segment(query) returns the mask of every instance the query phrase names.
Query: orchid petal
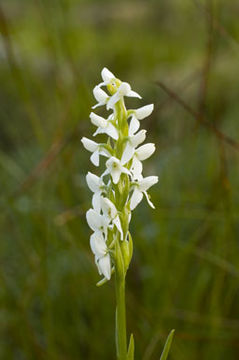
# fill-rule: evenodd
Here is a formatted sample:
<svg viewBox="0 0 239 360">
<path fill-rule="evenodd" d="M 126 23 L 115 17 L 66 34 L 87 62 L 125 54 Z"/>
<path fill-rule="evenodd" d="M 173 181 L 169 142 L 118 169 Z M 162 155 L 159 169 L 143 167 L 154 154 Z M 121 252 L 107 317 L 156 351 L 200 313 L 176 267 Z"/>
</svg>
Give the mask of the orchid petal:
<svg viewBox="0 0 239 360">
<path fill-rule="evenodd" d="M 120 235 L 121 240 L 123 240 L 123 232 L 120 219 L 118 215 L 113 221 L 113 223 L 116 227 L 120 233 L 121 237 Z"/>
<path fill-rule="evenodd" d="M 95 166 L 99 166 L 99 152 L 98 150 L 96 151 L 91 155 L 90 159 L 91 161 Z"/>
<path fill-rule="evenodd" d="M 93 194 L 92 201 L 92 205 L 94 210 L 98 213 L 100 213 L 101 209 L 101 193 L 99 192 L 97 192 Z"/>
<path fill-rule="evenodd" d="M 86 217 L 88 224 L 93 231 L 97 231 L 106 232 L 106 229 L 108 225 L 107 219 L 96 211 L 92 209 L 91 209 L 87 211 L 86 216 Z"/>
<path fill-rule="evenodd" d="M 102 78 L 105 84 L 109 83 L 111 80 L 115 78 L 114 74 L 111 72 L 105 67 L 104 67 L 101 73 Z"/>
<path fill-rule="evenodd" d="M 143 195 L 141 191 L 140 191 L 136 188 L 135 188 L 132 195 L 130 202 L 130 209 L 133 210 L 135 209 L 138 204 L 142 201 Z"/>
<path fill-rule="evenodd" d="M 144 142 L 144 141 L 146 137 L 146 130 L 141 130 L 130 139 L 131 143 L 133 146 L 135 148 L 143 142 Z"/>
<path fill-rule="evenodd" d="M 142 97 L 136 92 L 132 90 L 130 90 L 127 94 L 126 96 L 129 97 L 134 97 L 142 99 Z"/>
<path fill-rule="evenodd" d="M 152 186 L 158 182 L 158 176 L 149 176 L 145 178 L 140 181 L 139 182 L 138 186 L 139 190 L 143 192 L 146 191 Z"/>
<path fill-rule="evenodd" d="M 97 231 L 98 232 L 94 232 L 90 237 L 90 244 L 92 251 L 95 255 L 97 259 L 106 255 L 107 249 L 107 247 L 103 236 L 101 232 Z"/>
<path fill-rule="evenodd" d="M 99 146 L 100 145 L 96 143 L 96 142 L 85 137 L 84 136 L 81 140 L 82 143 L 86 150 L 91 151 L 89 152 L 93 152 L 96 151 Z"/>
<path fill-rule="evenodd" d="M 119 93 L 118 90 L 115 94 L 110 97 L 109 101 L 108 101 L 106 106 L 107 110 L 115 108 L 114 107 L 114 106 L 120 99 L 121 98 Z"/>
<path fill-rule="evenodd" d="M 133 114 L 130 122 L 129 129 L 129 136 L 133 136 L 138 130 L 140 126 L 140 124 L 138 120 L 134 114 Z"/>
<path fill-rule="evenodd" d="M 117 184 L 119 181 L 121 173 L 121 172 L 118 168 L 116 169 L 112 169 L 111 174 L 112 179 L 114 184 Z"/>
<path fill-rule="evenodd" d="M 127 142 L 126 146 L 123 153 L 121 160 L 122 165 L 123 165 L 130 161 L 131 158 L 133 157 L 135 150 L 131 143 L 129 142 Z"/>
<path fill-rule="evenodd" d="M 107 120 L 102 117 L 98 115 L 93 112 L 90 113 L 90 117 L 92 124 L 93 124 L 98 127 L 105 128 L 107 125 Z"/>
<path fill-rule="evenodd" d="M 93 193 L 94 191 L 94 193 L 99 191 L 99 187 L 100 181 L 101 179 L 96 175 L 90 172 L 88 172 L 88 175 L 87 173 L 86 178 L 87 184 L 89 188 Z"/>
<path fill-rule="evenodd" d="M 103 213 L 107 216 L 112 220 L 113 219 L 117 216 L 117 210 L 115 206 L 112 201 L 105 197 L 101 197 L 101 204 Z"/>
<path fill-rule="evenodd" d="M 111 266 L 110 255 L 108 254 L 103 257 L 99 259 L 98 264 L 98 268 L 100 272 L 104 275 L 106 279 L 110 280 L 111 276 Z"/>
<path fill-rule="evenodd" d="M 143 167 L 141 161 L 135 156 L 134 155 L 133 162 L 131 167 L 131 171 L 133 175 L 134 180 L 135 179 L 137 179 L 137 180 L 142 178 L 142 171 Z"/>
<path fill-rule="evenodd" d="M 93 90 L 93 94 L 95 98 L 98 102 L 102 104 L 106 104 L 107 101 L 109 97 L 106 92 L 99 87 L 100 86 L 95 86 L 95 88 Z"/>
<path fill-rule="evenodd" d="M 118 136 L 119 137 L 117 129 L 115 128 L 113 124 L 109 123 L 108 124 L 108 125 L 106 129 L 105 130 L 106 134 L 111 137 L 115 140 L 118 140 Z"/>
<path fill-rule="evenodd" d="M 147 143 L 149 144 L 145 144 L 139 147 L 136 152 L 138 159 L 142 161 L 148 158 L 154 153 L 155 149 L 155 144 L 151 143 Z"/>
<path fill-rule="evenodd" d="M 135 112 L 135 114 L 138 120 L 141 120 L 147 117 L 153 112 L 154 108 L 154 104 L 150 104 L 145 106 L 144 106 L 134 110 Z"/>
</svg>

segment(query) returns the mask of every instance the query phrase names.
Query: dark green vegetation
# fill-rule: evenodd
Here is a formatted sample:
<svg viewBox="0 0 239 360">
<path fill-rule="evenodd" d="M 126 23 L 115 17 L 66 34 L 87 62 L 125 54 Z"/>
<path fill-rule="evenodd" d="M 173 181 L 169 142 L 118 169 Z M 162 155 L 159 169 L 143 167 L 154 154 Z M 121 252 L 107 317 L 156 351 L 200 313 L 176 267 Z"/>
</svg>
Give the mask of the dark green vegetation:
<svg viewBox="0 0 239 360">
<path fill-rule="evenodd" d="M 0 11 L 0 27 L 2 34 L 0 41 L 0 138 L 1 228 L 0 257 L 0 360 L 77 360 L 114 359 L 114 280 L 99 289 L 94 285 L 99 279 L 89 245 L 90 232 L 85 220 L 85 212 L 90 206 L 91 195 L 86 186 L 85 175 L 88 170 L 98 172 L 89 161 L 89 154 L 79 141 L 82 136 L 90 137 L 93 129 L 88 118 L 94 100 L 91 92 L 94 85 L 100 81 L 100 71 L 105 65 L 123 80 L 130 82 L 134 90 L 143 95 L 143 101 L 129 98 L 128 106 L 136 107 L 153 102 L 156 106 L 154 114 L 141 125 L 148 130 L 148 140 L 157 143 L 157 153 L 145 163 L 145 175 L 159 175 L 160 182 L 150 191 L 157 210 L 152 211 L 144 201 L 134 212 L 131 227 L 134 238 L 134 255 L 128 275 L 127 298 L 129 332 L 134 332 L 136 347 L 136 360 L 158 360 L 166 338 L 172 328 L 177 329 L 169 358 L 173 360 L 237 360 L 239 352 L 239 98 L 239 0 L 224 1 L 170 0 L 125 1 L 37 0 L 2 0 Z"/>
</svg>

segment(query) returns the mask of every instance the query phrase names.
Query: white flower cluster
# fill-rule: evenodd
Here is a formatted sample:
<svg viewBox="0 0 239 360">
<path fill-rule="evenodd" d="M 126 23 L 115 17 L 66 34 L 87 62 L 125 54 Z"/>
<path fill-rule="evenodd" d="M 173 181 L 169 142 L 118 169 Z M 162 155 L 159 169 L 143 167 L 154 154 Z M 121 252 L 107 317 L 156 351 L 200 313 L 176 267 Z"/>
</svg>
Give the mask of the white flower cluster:
<svg viewBox="0 0 239 360">
<path fill-rule="evenodd" d="M 150 206 L 154 208 L 147 191 L 151 186 L 158 182 L 158 176 L 142 177 L 142 162 L 153 154 L 156 146 L 152 143 L 141 145 L 146 137 L 146 130 L 139 130 L 141 120 L 150 115 L 154 108 L 153 104 L 147 105 L 138 109 L 130 110 L 125 109 L 124 97 L 133 97 L 142 98 L 139 94 L 133 91 L 128 83 L 119 81 L 106 67 L 101 72 L 103 81 L 93 89 L 93 94 L 98 103 L 92 109 L 105 105 L 107 110 L 113 110 L 106 120 L 92 111 L 90 117 L 92 124 L 97 127 L 93 136 L 100 134 L 105 134 L 109 136 L 105 143 L 98 143 L 85 137 L 81 140 L 85 148 L 92 153 L 90 160 L 95 166 L 99 166 L 100 155 L 107 158 L 105 172 L 99 177 L 90 172 L 86 176 L 87 184 L 93 193 L 92 204 L 92 209 L 88 210 L 86 216 L 89 225 L 93 232 L 90 238 L 90 244 L 95 257 L 95 261 L 100 274 L 104 275 L 105 279 L 110 280 L 115 261 L 115 243 L 129 242 L 129 224 L 131 217 L 131 211 L 140 203 L 144 194 Z M 102 90 L 102 86 L 106 87 L 109 94 Z"/>
</svg>

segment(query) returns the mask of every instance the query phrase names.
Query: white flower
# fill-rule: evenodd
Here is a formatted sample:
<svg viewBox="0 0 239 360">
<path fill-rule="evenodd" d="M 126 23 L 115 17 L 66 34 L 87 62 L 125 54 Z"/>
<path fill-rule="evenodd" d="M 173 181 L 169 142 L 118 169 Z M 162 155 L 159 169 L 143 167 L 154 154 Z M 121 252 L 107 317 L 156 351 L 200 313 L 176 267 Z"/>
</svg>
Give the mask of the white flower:
<svg viewBox="0 0 239 360">
<path fill-rule="evenodd" d="M 109 109 L 113 109 L 115 104 L 125 96 L 130 97 L 134 97 L 141 98 L 141 96 L 137 93 L 135 91 L 131 90 L 131 86 L 126 82 L 122 82 L 120 86 L 118 88 L 115 94 L 111 96 L 109 100 L 107 101 L 106 108 Z"/>
<path fill-rule="evenodd" d="M 86 179 L 88 186 L 93 193 L 92 201 L 93 209 L 100 213 L 101 207 L 101 194 L 104 193 L 105 189 L 106 186 L 101 178 L 90 172 L 87 173 Z"/>
<path fill-rule="evenodd" d="M 107 246 L 105 242 L 105 240 L 101 232 L 96 231 L 91 235 L 90 240 L 90 244 L 92 251 L 95 255 L 95 259 L 99 272 L 100 276 L 102 274 L 104 275 L 106 279 L 110 280 L 111 276 L 111 262 L 110 257 Z"/>
<path fill-rule="evenodd" d="M 137 149 L 136 150 L 134 154 L 133 159 L 132 165 L 130 170 L 133 176 L 133 179 L 140 179 L 142 176 L 142 161 L 148 158 L 154 153 L 155 149 L 155 144 L 151 143 L 149 143 L 141 146 Z"/>
<path fill-rule="evenodd" d="M 97 86 L 106 86 L 112 82 L 112 80 L 114 80 L 116 78 L 114 74 L 111 72 L 110 72 L 105 66 L 101 72 L 101 75 L 103 80 L 104 81 Z"/>
<path fill-rule="evenodd" d="M 121 173 L 124 173 L 130 175 L 130 173 L 128 169 L 123 166 L 126 163 L 121 162 L 120 160 L 113 156 L 111 158 L 106 161 L 106 165 L 107 169 L 106 170 L 103 174 L 102 176 L 105 176 L 106 174 L 110 174 L 112 178 L 114 184 L 117 184 L 119 181 Z"/>
<path fill-rule="evenodd" d="M 118 139 L 118 132 L 117 130 L 111 122 L 98 115 L 91 111 L 90 116 L 91 121 L 95 126 L 99 127 L 93 135 L 94 136 L 98 135 L 96 134 L 100 134 L 104 133 L 116 140 Z"/>
<path fill-rule="evenodd" d="M 120 233 L 121 237 L 121 240 L 123 240 L 123 231 L 121 225 L 120 219 L 118 213 L 118 212 L 115 206 L 108 198 L 104 197 L 102 197 L 101 200 L 101 207 L 104 215 L 108 218 L 111 223 L 112 220 L 112 222 L 116 227 Z"/>
<path fill-rule="evenodd" d="M 127 143 L 122 156 L 121 160 L 124 164 L 128 162 L 133 156 L 135 152 L 135 148 L 143 142 L 145 142 L 144 141 L 146 137 L 146 130 L 141 130 L 137 134 L 128 137 Z"/>
<path fill-rule="evenodd" d="M 131 119 L 129 127 L 129 135 L 133 135 L 139 129 L 140 125 L 139 120 L 141 120 L 147 117 L 152 113 L 154 108 L 154 104 L 151 104 L 144 106 L 134 110 L 130 110 L 129 112 L 131 117 Z"/>
<path fill-rule="evenodd" d="M 109 98 L 108 94 L 97 85 L 93 90 L 93 93 L 95 98 L 98 102 L 97 104 L 92 107 L 92 109 L 94 109 L 98 107 L 106 104 Z"/>
<path fill-rule="evenodd" d="M 143 197 L 143 193 L 144 194 L 146 198 L 149 205 L 153 208 L 155 208 L 152 202 L 151 202 L 147 193 L 147 191 L 150 187 L 158 182 L 158 177 L 156 176 L 150 176 L 145 178 L 144 178 L 137 182 L 133 185 L 134 189 L 132 196 L 130 200 L 130 209 L 133 210 L 134 210 L 136 206 L 140 203 Z"/>
<path fill-rule="evenodd" d="M 99 166 L 99 156 L 102 155 L 108 157 L 110 157 L 110 153 L 100 144 L 96 143 L 96 142 L 85 137 L 84 136 L 81 140 L 86 150 L 87 150 L 93 153 L 92 154 L 90 158 L 91 162 L 96 166 Z"/>
<path fill-rule="evenodd" d="M 99 214 L 96 210 L 92 209 L 91 209 L 87 211 L 86 216 L 87 222 L 89 226 L 94 232 L 97 231 L 104 233 L 107 238 L 107 229 L 109 224 L 109 220 L 106 216 Z"/>
</svg>

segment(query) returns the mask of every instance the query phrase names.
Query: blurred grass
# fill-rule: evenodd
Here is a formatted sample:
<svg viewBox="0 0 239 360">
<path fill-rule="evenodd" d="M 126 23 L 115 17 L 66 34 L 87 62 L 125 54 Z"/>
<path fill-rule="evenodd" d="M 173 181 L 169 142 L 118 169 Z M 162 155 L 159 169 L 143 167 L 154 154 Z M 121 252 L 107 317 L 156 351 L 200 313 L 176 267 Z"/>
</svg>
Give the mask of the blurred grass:
<svg viewBox="0 0 239 360">
<path fill-rule="evenodd" d="M 186 360 L 237 359 L 239 339 L 239 294 L 238 290 L 239 272 L 239 198 L 238 149 L 216 135 L 213 126 L 239 143 L 238 100 L 239 91 L 238 74 L 239 45 L 238 2 L 183 0 L 145 1 L 9 0 L 0 4 L 0 29 L 2 34 L 0 44 L 0 112 L 1 130 L 0 169 L 1 173 L 0 220 L 2 239 L 0 243 L 0 360 L 41 360 L 114 359 L 114 286 L 113 281 L 101 288 L 96 288 L 95 284 L 99 279 L 89 245 L 90 232 L 85 221 L 85 212 L 90 206 L 90 195 L 85 182 L 85 172 L 95 170 L 79 141 L 82 136 L 90 136 L 92 129 L 88 117 L 93 102 L 92 88 L 100 79 L 100 70 L 106 66 L 144 96 L 143 104 L 156 103 L 154 115 L 142 124 L 148 131 L 148 140 L 157 143 L 157 153 L 145 165 L 145 175 L 158 174 L 161 182 L 150 191 L 157 209 L 153 212 L 142 203 L 134 213 L 131 228 L 134 235 L 135 251 L 128 277 L 127 299 L 129 331 L 135 333 L 136 358 L 144 360 L 158 359 L 169 330 L 175 327 L 176 333 L 169 359 Z M 198 114 L 195 119 L 179 101 L 182 100 Z M 171 96 L 156 84 L 160 81 L 176 96 Z M 130 98 L 129 106 L 136 107 L 142 104 Z M 211 126 L 201 125 L 202 120 Z"/>
</svg>

